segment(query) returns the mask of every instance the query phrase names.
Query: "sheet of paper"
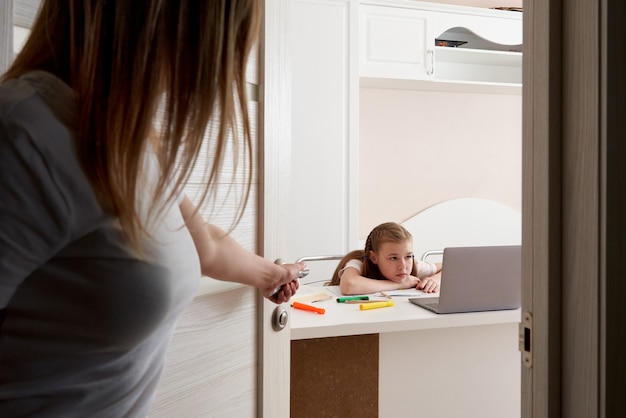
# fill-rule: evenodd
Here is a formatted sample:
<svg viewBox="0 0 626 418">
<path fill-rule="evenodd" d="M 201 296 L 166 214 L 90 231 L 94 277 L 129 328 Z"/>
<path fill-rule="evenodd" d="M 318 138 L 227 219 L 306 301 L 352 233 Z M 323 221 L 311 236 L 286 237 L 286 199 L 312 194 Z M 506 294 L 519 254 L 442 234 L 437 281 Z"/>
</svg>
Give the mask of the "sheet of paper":
<svg viewBox="0 0 626 418">
<path fill-rule="evenodd" d="M 398 290 L 386 291 L 384 293 L 392 297 L 416 297 L 427 296 L 431 297 L 434 295 L 431 293 L 425 293 L 424 291 L 413 288 L 409 289 L 402 289 Z"/>
<path fill-rule="evenodd" d="M 418 290 L 414 288 L 409 289 L 393 290 L 390 291 L 378 292 L 369 294 L 357 295 L 350 295 L 353 296 L 378 296 L 385 297 L 385 295 L 391 297 L 436 297 L 440 294 L 436 293 L 425 293 L 421 290 Z M 342 294 L 340 290 L 340 286 L 326 286 L 325 289 L 340 297 L 343 296 L 347 296 Z"/>
<path fill-rule="evenodd" d="M 329 300 L 333 298 L 329 293 L 325 292 L 320 292 L 320 287 L 314 287 L 307 285 L 301 285 L 296 294 L 291 299 L 297 301 L 304 303 L 309 303 L 317 301 Z"/>
</svg>

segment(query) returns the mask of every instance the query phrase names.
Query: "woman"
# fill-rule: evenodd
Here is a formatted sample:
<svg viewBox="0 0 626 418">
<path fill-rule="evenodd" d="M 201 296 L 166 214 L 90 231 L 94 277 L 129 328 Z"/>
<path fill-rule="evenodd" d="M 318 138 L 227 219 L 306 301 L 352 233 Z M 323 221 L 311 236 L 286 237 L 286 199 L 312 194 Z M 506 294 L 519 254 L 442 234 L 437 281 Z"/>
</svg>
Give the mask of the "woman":
<svg viewBox="0 0 626 418">
<path fill-rule="evenodd" d="M 170 1 L 154 0 L 112 1 L 90 0 L 44 0 L 28 41 L 0 83 L 0 341 L 0 416 L 146 416 L 162 369 L 164 357 L 177 318 L 193 298 L 200 275 L 252 285 L 277 304 L 287 301 L 298 288 L 296 277 L 304 264 L 276 265 L 243 249 L 227 234 L 202 220 L 192 201 L 181 192 L 197 158 L 207 124 L 217 127 L 218 134 L 212 145 L 215 158 L 209 170 L 205 197 L 214 192 L 229 134 L 234 128 L 235 113 L 241 112 L 244 142 L 231 147 L 249 151 L 250 131 L 246 107 L 245 72 L 248 54 L 259 30 L 259 2 L 255 0 Z"/>
<path fill-rule="evenodd" d="M 439 291 L 442 263 L 432 263 L 421 261 L 416 261 L 414 256 L 412 236 L 405 228 L 395 222 L 387 222 L 379 225 L 372 230 L 367 238 L 364 250 L 356 250 L 349 253 L 341 260 L 333 275 L 330 285 L 339 285 L 342 293 L 347 295 L 354 294 L 365 294 L 398 289 L 416 288 L 428 293 Z"/>
</svg>

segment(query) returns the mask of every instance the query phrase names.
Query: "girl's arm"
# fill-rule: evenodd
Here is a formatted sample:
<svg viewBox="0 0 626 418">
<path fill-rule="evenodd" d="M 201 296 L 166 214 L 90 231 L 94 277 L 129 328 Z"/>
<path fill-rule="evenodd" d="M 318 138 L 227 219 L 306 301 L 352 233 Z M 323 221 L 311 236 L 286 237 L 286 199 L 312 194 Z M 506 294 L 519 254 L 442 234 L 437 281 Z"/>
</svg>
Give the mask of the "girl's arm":
<svg viewBox="0 0 626 418">
<path fill-rule="evenodd" d="M 440 288 L 441 278 L 441 270 L 439 267 L 439 271 L 435 274 L 426 278 L 422 278 L 417 286 L 417 289 L 422 290 L 426 293 L 431 293 L 438 292 Z"/>
<path fill-rule="evenodd" d="M 219 280 L 241 283 L 259 288 L 264 296 L 273 302 L 280 303 L 288 301 L 295 293 L 299 286 L 297 279 L 298 273 L 306 267 L 304 263 L 277 265 L 247 250 L 241 246 L 230 236 L 216 226 L 206 223 L 197 211 L 195 204 L 185 195 L 180 205 L 181 212 L 192 237 L 200 259 L 201 269 L 202 274 Z M 272 291 L 282 285 L 282 289 L 277 294 L 270 296 Z"/>
<path fill-rule="evenodd" d="M 340 287 L 341 293 L 347 295 L 364 294 L 375 293 L 381 291 L 385 291 L 402 289 L 415 288 L 419 282 L 418 278 L 414 276 L 409 276 L 400 283 L 384 279 L 382 280 L 371 279 L 360 275 L 360 273 L 358 269 L 351 267 L 346 267 L 341 276 Z"/>
<path fill-rule="evenodd" d="M 432 263 L 419 260 L 417 263 L 418 276 L 420 280 L 419 284 L 417 285 L 417 289 L 422 290 L 427 293 L 431 293 L 438 292 L 440 287 L 442 263 Z"/>
<path fill-rule="evenodd" d="M 441 271 L 442 267 L 442 263 L 433 263 L 420 260 L 416 261 L 417 269 L 417 276 L 421 279 L 429 277 L 435 275 Z"/>
</svg>

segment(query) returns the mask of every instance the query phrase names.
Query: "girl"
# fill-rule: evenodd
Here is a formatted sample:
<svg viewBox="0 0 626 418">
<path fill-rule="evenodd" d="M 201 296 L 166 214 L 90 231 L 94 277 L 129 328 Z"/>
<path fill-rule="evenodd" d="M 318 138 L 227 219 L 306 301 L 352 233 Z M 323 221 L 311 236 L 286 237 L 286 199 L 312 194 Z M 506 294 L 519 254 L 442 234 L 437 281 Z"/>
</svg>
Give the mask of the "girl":
<svg viewBox="0 0 626 418">
<path fill-rule="evenodd" d="M 402 226 L 393 222 L 380 224 L 372 230 L 367 238 L 364 250 L 356 250 L 349 253 L 341 260 L 333 275 L 330 285 L 340 285 L 341 292 L 346 295 L 355 294 L 365 294 L 398 289 L 416 288 L 429 293 L 439 291 L 442 263 L 432 263 L 420 261 L 416 261 L 413 252 L 413 243 L 411 234 Z"/>
</svg>

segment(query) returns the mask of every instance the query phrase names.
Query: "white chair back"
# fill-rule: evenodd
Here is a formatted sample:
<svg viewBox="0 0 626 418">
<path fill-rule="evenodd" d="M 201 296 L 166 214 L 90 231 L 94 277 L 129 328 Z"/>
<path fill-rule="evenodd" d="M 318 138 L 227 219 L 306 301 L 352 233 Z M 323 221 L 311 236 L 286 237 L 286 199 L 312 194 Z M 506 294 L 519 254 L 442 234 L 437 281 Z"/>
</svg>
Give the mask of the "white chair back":
<svg viewBox="0 0 626 418">
<path fill-rule="evenodd" d="M 446 247 L 461 246 L 506 245 L 521 245 L 521 213 L 501 203 L 481 198 L 459 198 L 440 203 L 424 210 L 402 223 L 413 236 L 415 256 L 421 259 L 424 254 L 430 251 L 442 250 Z M 434 258 L 428 257 L 428 261 L 441 261 L 440 256 Z"/>
</svg>

